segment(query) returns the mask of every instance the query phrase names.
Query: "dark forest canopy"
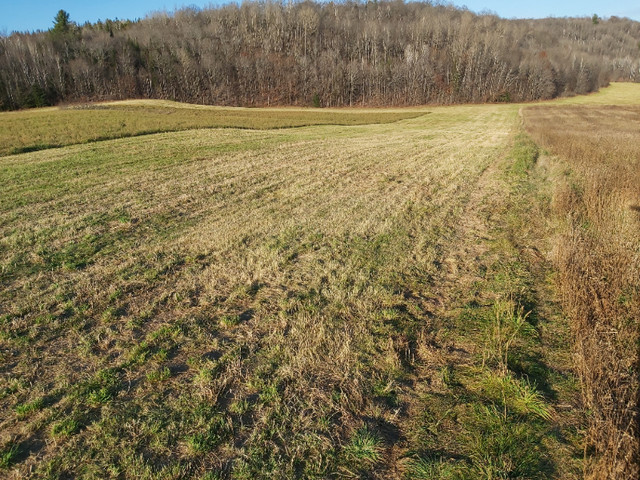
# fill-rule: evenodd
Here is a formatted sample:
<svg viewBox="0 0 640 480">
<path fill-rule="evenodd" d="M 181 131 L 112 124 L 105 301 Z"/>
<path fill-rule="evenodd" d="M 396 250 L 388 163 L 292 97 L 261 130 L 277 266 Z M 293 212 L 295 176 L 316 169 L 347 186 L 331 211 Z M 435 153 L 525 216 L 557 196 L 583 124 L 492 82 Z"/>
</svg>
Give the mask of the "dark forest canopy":
<svg viewBox="0 0 640 480">
<path fill-rule="evenodd" d="M 448 5 L 396 1 L 323 3 L 270 1 L 235 4 L 202 10 L 187 7 L 172 14 L 157 14 L 139 21 L 109 21 L 77 26 L 71 22 L 65 27 L 30 34 L 16 33 L 0 39 L 0 109 L 15 109 L 78 101 L 133 98 L 154 98 L 223 105 L 299 105 L 332 106 L 359 105 L 411 105 L 437 103 L 525 101 L 593 91 L 611 81 L 640 81 L 640 23 L 615 17 L 594 22 L 592 18 L 552 18 L 540 20 L 506 20 L 490 14 L 477 14 Z"/>
</svg>

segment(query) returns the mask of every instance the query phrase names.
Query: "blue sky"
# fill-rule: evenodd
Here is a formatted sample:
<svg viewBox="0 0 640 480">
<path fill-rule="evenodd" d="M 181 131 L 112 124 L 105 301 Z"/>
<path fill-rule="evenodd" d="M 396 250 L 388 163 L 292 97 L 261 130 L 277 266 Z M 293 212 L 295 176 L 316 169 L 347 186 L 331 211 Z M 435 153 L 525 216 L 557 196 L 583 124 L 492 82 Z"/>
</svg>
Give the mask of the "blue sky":
<svg viewBox="0 0 640 480">
<path fill-rule="evenodd" d="M 616 16 L 627 17 L 640 21 L 640 2 L 636 0 L 617 0 L 605 2 L 601 0 L 543 0 L 522 2 L 510 0 L 461 0 L 451 2 L 459 6 L 465 5 L 471 10 L 477 12 L 489 10 L 505 18 L 539 18 L 553 16 L 557 17 L 576 16 L 591 16 L 595 13 L 602 17 Z"/>
<path fill-rule="evenodd" d="M 172 11 L 186 5 L 193 5 L 203 7 L 213 4 L 228 3 L 228 0 L 166 0 L 0 0 L 0 34 L 8 34 L 15 30 L 21 31 L 46 30 L 51 27 L 53 18 L 59 9 L 63 9 L 70 13 L 71 19 L 77 23 L 94 22 L 100 19 L 113 18 L 128 19 L 142 18 L 148 13 L 160 10 Z M 617 15 L 640 20 L 640 2 L 636 0 L 621 0 L 605 2 L 601 0 L 541 0 L 534 2 L 521 2 L 510 0 L 453 0 L 455 5 L 468 7 L 471 11 L 480 12 L 489 10 L 505 18 L 537 18 L 551 16 L 561 17 L 566 16 L 590 16 L 595 13 L 602 17 Z"/>
</svg>

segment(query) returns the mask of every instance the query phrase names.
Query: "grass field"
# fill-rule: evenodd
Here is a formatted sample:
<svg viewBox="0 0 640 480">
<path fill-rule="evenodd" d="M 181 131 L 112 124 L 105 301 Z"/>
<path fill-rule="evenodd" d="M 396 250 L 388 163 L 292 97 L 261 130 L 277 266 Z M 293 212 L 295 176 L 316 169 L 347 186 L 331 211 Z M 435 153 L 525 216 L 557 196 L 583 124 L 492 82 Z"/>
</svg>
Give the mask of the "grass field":
<svg viewBox="0 0 640 480">
<path fill-rule="evenodd" d="M 0 155 L 28 152 L 82 143 L 165 132 L 204 128 L 228 128 L 269 129 L 331 124 L 338 125 L 357 125 L 393 122 L 422 115 L 425 110 L 415 109 L 381 110 L 369 109 L 355 112 L 344 109 L 300 109 L 290 108 L 268 109 L 228 108 L 183 104 L 175 102 L 152 100 L 131 100 L 105 103 L 56 107 L 0 113 Z"/>
<path fill-rule="evenodd" d="M 637 84 L 631 83 L 614 82 L 599 91 L 586 95 L 581 95 L 554 100 L 546 103 L 556 105 L 589 105 L 593 106 L 602 105 L 614 105 L 618 106 L 633 105 L 638 105 L 640 101 L 638 97 L 638 89 Z"/>
<path fill-rule="evenodd" d="M 51 142 L 67 147 L 0 157 L 0 285 L 0 474 L 10 478 L 419 478 L 582 478 L 587 420 L 571 349 L 571 328 L 554 297 L 552 200 L 555 166 L 522 131 L 518 105 L 457 106 L 403 111 L 327 112 L 325 126 L 315 110 L 244 110 L 219 128 L 217 110 L 135 102 L 102 110 L 44 110 L 0 115 L 0 136 L 5 139 L 10 114 L 38 124 L 19 144 L 2 141 L 3 151 Z M 65 136 L 61 114 L 88 126 L 87 112 L 109 132 L 113 112 L 134 110 L 142 119 L 129 133 L 139 133 L 163 111 L 186 120 L 165 125 L 167 129 L 188 130 L 94 142 L 75 127 Z M 306 124 L 316 125 L 274 129 L 247 129 Z"/>
</svg>

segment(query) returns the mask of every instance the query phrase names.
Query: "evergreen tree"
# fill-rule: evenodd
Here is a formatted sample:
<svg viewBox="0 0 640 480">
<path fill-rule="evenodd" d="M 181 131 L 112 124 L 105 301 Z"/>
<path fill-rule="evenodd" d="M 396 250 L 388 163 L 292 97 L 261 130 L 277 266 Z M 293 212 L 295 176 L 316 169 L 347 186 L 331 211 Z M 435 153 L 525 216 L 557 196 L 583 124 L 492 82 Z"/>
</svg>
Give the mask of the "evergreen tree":
<svg viewBox="0 0 640 480">
<path fill-rule="evenodd" d="M 51 30 L 52 33 L 57 34 L 65 34 L 69 32 L 71 26 L 70 17 L 69 13 L 61 9 L 57 14 L 54 19 L 54 26 Z"/>
</svg>

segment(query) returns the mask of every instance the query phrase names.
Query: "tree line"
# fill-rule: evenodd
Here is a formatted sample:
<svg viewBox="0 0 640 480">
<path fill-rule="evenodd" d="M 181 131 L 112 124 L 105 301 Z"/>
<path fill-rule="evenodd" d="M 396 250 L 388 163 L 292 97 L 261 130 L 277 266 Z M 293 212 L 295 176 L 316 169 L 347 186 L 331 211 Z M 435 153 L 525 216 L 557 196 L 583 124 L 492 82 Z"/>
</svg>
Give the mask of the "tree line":
<svg viewBox="0 0 640 480">
<path fill-rule="evenodd" d="M 15 109 L 78 101 L 135 98 L 155 98 L 207 104 L 253 106 L 282 105 L 337 106 L 360 105 L 411 105 L 437 103 L 528 101 L 591 92 L 611 81 L 640 81 L 640 23 L 621 18 L 551 18 L 540 20 L 504 20 L 492 14 L 477 14 L 449 5 L 399 1 L 285 2 L 269 0 L 253 1 L 205 9 L 187 8 L 171 13 L 157 13 L 137 21 L 109 21 L 77 25 L 61 10 L 51 31 L 13 34 L 0 38 L 0 109 Z"/>
</svg>

